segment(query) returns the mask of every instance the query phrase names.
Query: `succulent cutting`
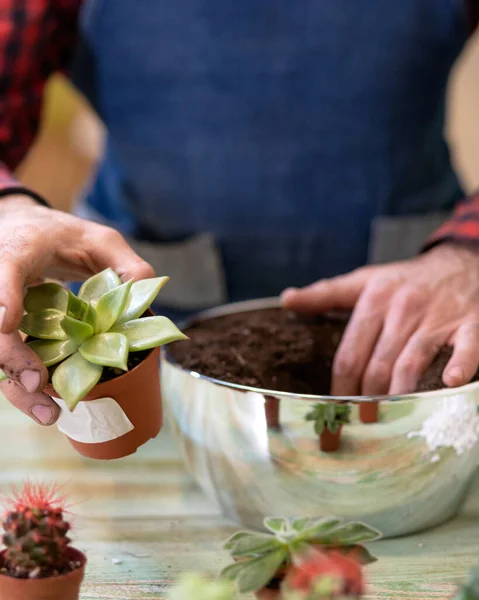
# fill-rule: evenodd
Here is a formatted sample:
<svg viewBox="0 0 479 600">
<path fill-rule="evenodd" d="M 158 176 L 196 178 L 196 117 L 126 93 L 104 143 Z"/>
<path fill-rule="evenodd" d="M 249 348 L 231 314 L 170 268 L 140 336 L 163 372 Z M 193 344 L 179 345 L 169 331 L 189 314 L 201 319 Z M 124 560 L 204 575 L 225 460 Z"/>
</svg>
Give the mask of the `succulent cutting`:
<svg viewBox="0 0 479 600">
<path fill-rule="evenodd" d="M 321 435 L 326 429 L 333 433 L 337 433 L 342 425 L 349 423 L 351 409 L 348 404 L 324 403 L 317 403 L 305 416 L 306 421 L 313 421 L 316 434 Z"/>
<path fill-rule="evenodd" d="M 235 581 L 238 590 L 242 593 L 257 591 L 271 582 L 282 568 L 292 563 L 293 556 L 303 554 L 308 547 L 316 547 L 326 551 L 334 550 L 350 557 L 362 564 L 367 564 L 376 560 L 362 544 L 380 539 L 381 533 L 361 522 L 342 523 L 339 519 L 331 517 L 315 520 L 307 518 L 298 518 L 290 519 L 278 517 L 267 517 L 264 521 L 264 526 L 270 533 L 237 532 L 225 543 L 224 548 L 230 552 L 231 556 L 236 562 L 225 568 L 221 573 L 221 577 Z"/>
<path fill-rule="evenodd" d="M 45 283 L 29 289 L 24 300 L 25 313 L 20 329 L 29 336 L 28 344 L 47 367 L 54 367 L 51 381 L 56 391 L 64 400 L 71 411 L 94 388 L 102 376 L 104 366 L 118 369 L 120 373 L 128 370 L 129 353 L 148 350 L 173 341 L 186 338 L 170 320 L 162 316 L 143 316 L 169 278 L 159 277 L 135 282 L 131 280 L 124 283 L 113 270 L 107 269 L 85 281 L 77 296 L 57 283 Z"/>
</svg>

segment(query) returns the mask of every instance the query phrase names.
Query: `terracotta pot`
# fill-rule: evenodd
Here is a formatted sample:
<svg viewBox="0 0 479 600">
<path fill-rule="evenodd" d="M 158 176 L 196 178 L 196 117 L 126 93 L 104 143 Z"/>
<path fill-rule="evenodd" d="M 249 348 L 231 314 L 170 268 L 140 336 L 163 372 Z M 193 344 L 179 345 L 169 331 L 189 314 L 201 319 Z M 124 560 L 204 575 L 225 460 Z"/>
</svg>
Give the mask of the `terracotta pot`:
<svg viewBox="0 0 479 600">
<path fill-rule="evenodd" d="M 279 598 L 281 593 L 279 589 L 277 590 L 265 588 L 264 588 L 255 593 L 255 596 L 260 600 L 275 600 Z"/>
<path fill-rule="evenodd" d="M 78 600 L 80 591 L 80 587 L 84 576 L 87 559 L 83 553 L 73 548 L 69 548 L 69 560 L 81 562 L 81 567 L 65 575 L 40 579 L 19 579 L 5 575 L 0 574 L 0 600 Z M 3 551 L 0 555 L 2 558 Z"/>
<path fill-rule="evenodd" d="M 324 452 L 333 452 L 338 450 L 340 443 L 341 434 L 342 428 L 342 424 L 335 433 L 330 432 L 326 427 L 322 433 L 321 432 L 319 443 L 320 441 L 320 450 Z"/>
<path fill-rule="evenodd" d="M 142 362 L 130 371 L 120 376 L 96 386 L 81 402 L 87 402 L 102 398 L 113 398 L 124 412 L 133 426 L 132 430 L 112 440 L 98 443 L 86 443 L 69 438 L 72 445 L 81 455 L 89 458 L 107 460 L 121 458 L 135 453 L 137 449 L 151 439 L 157 436 L 162 426 L 162 408 L 159 371 L 159 348 L 154 348 Z M 45 391 L 55 397 L 56 393 L 50 385 Z"/>
<path fill-rule="evenodd" d="M 276 397 L 265 395 L 265 415 L 268 429 L 275 429 L 277 430 L 281 428 L 279 419 L 280 409 L 280 400 Z"/>
<path fill-rule="evenodd" d="M 359 415 L 361 423 L 375 423 L 378 421 L 379 409 L 379 402 L 364 402 L 359 404 Z"/>
</svg>

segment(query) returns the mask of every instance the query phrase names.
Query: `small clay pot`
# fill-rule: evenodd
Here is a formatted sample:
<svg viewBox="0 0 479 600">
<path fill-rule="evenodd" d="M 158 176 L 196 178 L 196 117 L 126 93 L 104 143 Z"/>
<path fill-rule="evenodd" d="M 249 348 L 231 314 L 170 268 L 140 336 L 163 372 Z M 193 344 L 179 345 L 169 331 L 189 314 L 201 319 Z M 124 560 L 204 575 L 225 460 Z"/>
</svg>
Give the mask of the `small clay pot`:
<svg viewBox="0 0 479 600">
<path fill-rule="evenodd" d="M 68 551 L 68 558 L 73 561 L 81 563 L 81 567 L 67 574 L 54 577 L 35 579 L 21 579 L 8 576 L 0 573 L 0 600 L 78 600 L 82 581 L 84 576 L 87 559 L 83 553 L 71 547 Z M 4 553 L 3 551 L 0 555 L 0 561 Z"/>
<path fill-rule="evenodd" d="M 264 588 L 254 593 L 257 599 L 258 597 L 258 600 L 275 600 L 279 599 L 281 595 L 281 592 L 278 588 L 278 590 L 266 588 Z"/>
<path fill-rule="evenodd" d="M 279 417 L 280 413 L 280 400 L 274 396 L 265 395 L 265 414 L 267 426 L 268 429 L 273 429 L 277 430 L 281 429 Z"/>
<path fill-rule="evenodd" d="M 162 407 L 159 370 L 159 348 L 154 348 L 143 361 L 130 371 L 118 377 L 97 385 L 81 402 L 86 402 L 102 398 L 113 398 L 120 406 L 130 421 L 134 428 L 125 434 L 115 439 L 99 443 L 85 443 L 69 438 L 72 445 L 81 455 L 89 458 L 105 460 L 121 458 L 135 453 L 137 449 L 151 439 L 157 436 L 162 426 Z M 45 392 L 53 396 L 58 395 L 50 384 Z"/>
<path fill-rule="evenodd" d="M 341 434 L 342 428 L 342 424 L 337 431 L 333 433 L 327 428 L 324 429 L 319 438 L 320 450 L 324 452 L 333 452 L 338 450 L 340 443 Z"/>
<path fill-rule="evenodd" d="M 378 422 L 379 408 L 379 402 L 362 402 L 359 406 L 359 413 L 360 421 L 365 424 L 374 423 Z"/>
</svg>

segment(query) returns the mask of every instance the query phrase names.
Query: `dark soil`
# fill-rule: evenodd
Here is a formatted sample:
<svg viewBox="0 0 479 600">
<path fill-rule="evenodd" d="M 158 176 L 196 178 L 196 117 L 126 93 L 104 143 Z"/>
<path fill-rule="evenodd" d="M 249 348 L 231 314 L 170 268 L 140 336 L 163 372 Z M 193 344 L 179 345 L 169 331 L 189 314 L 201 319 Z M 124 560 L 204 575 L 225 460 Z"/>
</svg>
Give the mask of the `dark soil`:
<svg viewBox="0 0 479 600">
<path fill-rule="evenodd" d="M 320 316 L 307 319 L 279 309 L 267 309 L 223 316 L 196 324 L 185 332 L 191 340 L 173 343 L 167 348 L 172 357 L 185 368 L 216 379 L 260 388 L 293 393 L 328 395 L 330 391 L 332 362 L 347 323 L 347 316 L 328 317 Z M 442 381 L 442 372 L 453 350 L 449 347 L 443 349 L 419 382 L 417 392 L 444 388 Z M 479 372 L 474 376 L 474 381 L 479 380 Z"/>
<path fill-rule="evenodd" d="M 151 351 L 151 350 L 144 351 L 132 352 L 129 355 L 127 365 L 128 363 L 128 371 L 130 371 L 137 366 L 144 360 L 147 358 Z M 125 371 L 115 368 L 108 367 L 104 367 L 99 383 L 105 382 L 125 374 Z"/>
<path fill-rule="evenodd" d="M 66 561 L 63 565 L 55 567 L 43 567 L 42 569 L 38 568 L 38 572 L 33 573 L 31 572 L 27 573 L 24 569 L 8 564 L 4 559 L 0 563 L 0 574 L 19 579 L 27 579 L 31 578 L 40 579 L 55 577 L 68 574 L 74 571 L 82 566 L 81 562 L 70 560 Z"/>
</svg>

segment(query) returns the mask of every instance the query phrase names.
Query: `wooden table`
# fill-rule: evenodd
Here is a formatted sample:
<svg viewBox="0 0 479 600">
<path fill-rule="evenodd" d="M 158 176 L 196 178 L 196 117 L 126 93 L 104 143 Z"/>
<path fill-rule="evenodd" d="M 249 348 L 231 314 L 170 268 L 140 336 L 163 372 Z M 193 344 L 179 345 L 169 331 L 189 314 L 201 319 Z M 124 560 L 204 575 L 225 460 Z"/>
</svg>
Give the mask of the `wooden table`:
<svg viewBox="0 0 479 600">
<path fill-rule="evenodd" d="M 113 462 L 88 461 L 77 455 L 68 442 L 55 428 L 41 428 L 10 407 L 4 399 L 0 397 L 0 489 L 7 492 L 12 484 L 20 485 L 27 475 L 32 479 L 64 482 L 73 504 L 74 522 L 73 538 L 77 547 L 87 553 L 89 560 L 86 580 L 83 587 L 82 600 L 159 600 L 180 572 L 190 570 L 205 570 L 216 573 L 230 560 L 221 548 L 222 542 L 237 528 L 223 519 L 216 505 L 204 497 L 184 471 L 173 441 L 166 431 L 139 451 L 135 456 Z M 404 539 L 380 541 L 372 549 L 381 560 L 368 568 L 369 590 L 368 599 L 423 600 L 427 599 L 444 600 L 450 598 L 455 584 L 463 579 L 467 570 L 479 557 L 479 481 L 460 517 L 437 530 Z"/>
</svg>

